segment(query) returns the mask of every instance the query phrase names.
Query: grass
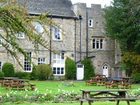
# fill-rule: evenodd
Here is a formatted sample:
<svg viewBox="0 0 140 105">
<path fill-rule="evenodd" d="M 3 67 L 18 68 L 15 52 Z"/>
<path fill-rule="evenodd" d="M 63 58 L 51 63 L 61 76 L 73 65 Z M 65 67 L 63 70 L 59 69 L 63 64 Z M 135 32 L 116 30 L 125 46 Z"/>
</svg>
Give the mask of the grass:
<svg viewBox="0 0 140 105">
<path fill-rule="evenodd" d="M 81 94 L 80 88 L 81 89 L 85 89 L 100 90 L 106 89 L 105 86 L 89 86 L 85 85 L 85 82 L 81 81 L 30 81 L 35 84 L 37 88 L 37 92 L 38 91 L 41 93 L 46 93 L 57 94 L 61 91 L 69 91 L 67 92 L 71 91 L 72 92 Z M 16 103 L 4 103 L 1 105 L 47 105 L 45 104 L 50 105 L 79 105 L 80 103 L 81 102 L 67 103 L 32 103 L 24 102 L 22 103 L 18 102 Z M 95 102 L 94 105 L 113 105 L 117 103 L 114 102 Z M 3 87 L 0 87 L 0 95 L 5 94 L 11 91 L 12 90 L 8 90 Z M 134 84 L 136 85 L 133 85 L 131 90 L 140 88 L 140 85 L 138 84 Z M 140 105 L 140 101 L 135 101 L 137 102 L 131 102 L 131 105 Z M 127 105 L 126 102 L 121 102 L 120 105 Z M 88 105 L 85 101 L 84 105 Z M 33 91 L 29 91 L 30 93 L 35 92 Z"/>
</svg>

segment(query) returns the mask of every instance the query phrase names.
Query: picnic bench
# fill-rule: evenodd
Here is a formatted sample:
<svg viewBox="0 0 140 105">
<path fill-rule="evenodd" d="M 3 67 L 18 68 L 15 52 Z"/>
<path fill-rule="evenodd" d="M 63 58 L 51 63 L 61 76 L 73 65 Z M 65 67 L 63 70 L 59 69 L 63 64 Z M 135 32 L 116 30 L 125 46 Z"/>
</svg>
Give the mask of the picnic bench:
<svg viewBox="0 0 140 105">
<path fill-rule="evenodd" d="M 127 89 L 131 88 L 131 83 L 130 79 L 132 78 L 127 77 L 123 77 L 121 78 L 110 78 L 105 84 L 106 88 L 116 88 Z"/>
<path fill-rule="evenodd" d="M 119 90 L 81 90 L 82 92 L 82 96 L 80 100 L 80 105 L 83 105 L 83 102 L 88 102 L 89 105 L 90 105 L 94 102 L 99 101 L 117 101 L 116 105 L 119 105 L 119 102 L 122 101 L 126 101 L 127 103 L 127 105 L 130 105 L 130 101 L 135 102 L 136 100 L 136 98 L 128 97 L 127 94 L 127 90 L 122 90 L 123 89 Z"/>
<path fill-rule="evenodd" d="M 3 86 L 7 88 L 7 89 L 11 89 L 22 90 L 28 89 L 29 90 L 35 90 L 35 84 L 30 83 L 28 80 L 16 78 L 17 77 L 4 77 L 3 80 L 1 78 L 2 82 L 1 80 L 1 86 Z"/>
<path fill-rule="evenodd" d="M 91 77 L 91 79 L 86 81 L 86 85 L 96 85 L 100 86 L 104 85 L 107 79 L 105 75 L 97 74 L 96 73 L 95 77 Z"/>
</svg>

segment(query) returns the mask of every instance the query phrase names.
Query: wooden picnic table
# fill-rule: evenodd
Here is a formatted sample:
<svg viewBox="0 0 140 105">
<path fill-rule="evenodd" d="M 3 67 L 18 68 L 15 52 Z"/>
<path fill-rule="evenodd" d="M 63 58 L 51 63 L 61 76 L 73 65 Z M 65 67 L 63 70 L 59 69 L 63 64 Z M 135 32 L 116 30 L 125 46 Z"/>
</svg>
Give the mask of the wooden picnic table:
<svg viewBox="0 0 140 105">
<path fill-rule="evenodd" d="M 135 98 L 127 97 L 127 90 L 122 89 L 120 90 L 116 89 L 118 90 L 81 90 L 82 92 L 82 98 L 80 100 L 80 105 L 83 105 L 83 102 L 86 101 L 90 104 L 88 105 L 91 105 L 92 102 L 97 101 L 117 101 L 117 104 L 115 105 L 119 105 L 119 102 L 122 101 L 126 101 L 127 103 L 127 105 L 130 105 L 130 101 L 136 101 L 136 100 Z"/>
<path fill-rule="evenodd" d="M 9 88 L 14 89 L 19 89 L 17 90 L 21 89 L 19 90 L 25 90 L 25 88 L 33 90 L 35 90 L 35 84 L 30 83 L 29 80 L 16 78 L 17 77 L 4 77 L 3 79 L 2 86 L 4 86 L 8 89 L 11 89 Z"/>
<path fill-rule="evenodd" d="M 106 82 L 105 84 L 107 88 L 119 88 L 126 89 L 131 88 L 131 84 L 130 79 L 129 77 L 124 77 L 120 78 L 111 78 L 111 80 Z"/>
</svg>

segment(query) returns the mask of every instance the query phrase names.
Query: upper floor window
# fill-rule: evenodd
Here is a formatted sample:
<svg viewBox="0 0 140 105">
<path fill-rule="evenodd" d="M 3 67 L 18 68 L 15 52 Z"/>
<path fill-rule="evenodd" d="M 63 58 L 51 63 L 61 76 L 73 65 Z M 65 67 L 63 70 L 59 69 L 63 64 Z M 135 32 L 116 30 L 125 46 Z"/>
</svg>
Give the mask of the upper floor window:
<svg viewBox="0 0 140 105">
<path fill-rule="evenodd" d="M 64 53 L 59 53 L 61 54 L 53 54 L 53 63 L 55 63 L 59 64 L 64 63 Z"/>
<path fill-rule="evenodd" d="M 88 27 L 93 27 L 93 19 L 89 19 L 88 22 Z"/>
<path fill-rule="evenodd" d="M 52 34 L 53 36 L 53 40 L 60 41 L 62 40 L 62 32 L 60 28 L 58 27 L 53 27 L 53 29 L 51 30 L 53 30 Z"/>
<path fill-rule="evenodd" d="M 42 34 L 44 31 L 44 29 L 42 25 L 38 22 L 33 22 L 34 29 L 35 29 L 37 33 Z"/>
<path fill-rule="evenodd" d="M 24 32 L 20 32 L 16 34 L 17 36 L 17 38 L 22 39 L 26 38 L 25 37 L 25 33 Z"/>
<path fill-rule="evenodd" d="M 95 49 L 103 49 L 103 39 L 99 38 L 94 38 L 92 41 L 92 48 Z"/>
<path fill-rule="evenodd" d="M 44 57 L 40 57 L 39 59 L 38 57 L 38 64 L 45 64 L 46 63 L 46 59 Z"/>
</svg>

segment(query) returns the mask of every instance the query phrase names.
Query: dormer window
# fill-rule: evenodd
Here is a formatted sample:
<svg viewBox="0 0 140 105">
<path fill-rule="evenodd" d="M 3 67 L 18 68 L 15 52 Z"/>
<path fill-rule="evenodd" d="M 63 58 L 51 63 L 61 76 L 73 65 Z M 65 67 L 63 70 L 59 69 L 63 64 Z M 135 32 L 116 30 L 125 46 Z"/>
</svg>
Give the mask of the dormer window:
<svg viewBox="0 0 140 105">
<path fill-rule="evenodd" d="M 88 22 L 88 27 L 93 27 L 93 19 L 89 19 Z"/>
<path fill-rule="evenodd" d="M 44 31 L 44 29 L 42 25 L 38 22 L 33 22 L 33 25 L 37 33 L 42 34 Z"/>
<path fill-rule="evenodd" d="M 53 27 L 53 40 L 57 41 L 61 41 L 62 39 L 62 33 L 60 28 L 58 27 Z"/>
</svg>

